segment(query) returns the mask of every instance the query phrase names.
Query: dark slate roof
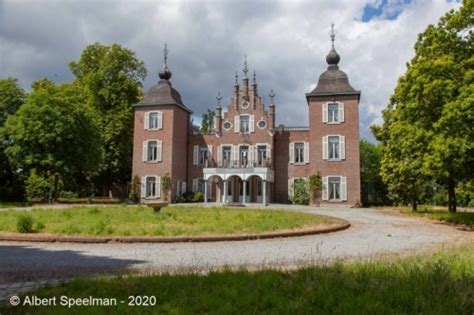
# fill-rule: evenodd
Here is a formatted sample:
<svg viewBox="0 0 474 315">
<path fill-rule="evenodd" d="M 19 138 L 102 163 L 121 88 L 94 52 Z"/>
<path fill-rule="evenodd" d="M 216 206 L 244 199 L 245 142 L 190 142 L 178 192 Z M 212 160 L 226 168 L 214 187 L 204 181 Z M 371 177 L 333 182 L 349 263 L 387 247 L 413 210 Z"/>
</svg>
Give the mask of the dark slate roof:
<svg viewBox="0 0 474 315">
<path fill-rule="evenodd" d="M 155 85 L 150 88 L 141 101 L 133 105 L 134 107 L 145 106 L 156 106 L 175 105 L 190 113 L 193 112 L 182 103 L 181 97 L 178 91 L 172 87 L 171 82 L 165 79 L 162 79 Z"/>
<path fill-rule="evenodd" d="M 339 69 L 338 64 L 340 60 L 339 56 L 333 47 L 330 52 L 326 58 L 326 60 L 329 65 L 326 71 L 321 74 L 319 78 L 317 86 L 309 93 L 306 94 L 306 96 L 317 96 L 340 95 L 360 95 L 360 91 L 356 91 L 350 84 L 346 73 Z"/>
</svg>

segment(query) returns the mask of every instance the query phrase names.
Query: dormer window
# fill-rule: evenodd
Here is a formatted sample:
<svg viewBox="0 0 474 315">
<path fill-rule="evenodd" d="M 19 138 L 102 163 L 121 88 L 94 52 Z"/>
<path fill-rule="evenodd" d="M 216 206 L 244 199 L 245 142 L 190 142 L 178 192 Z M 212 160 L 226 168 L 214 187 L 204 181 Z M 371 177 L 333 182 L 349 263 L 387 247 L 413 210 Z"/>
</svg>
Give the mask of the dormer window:
<svg viewBox="0 0 474 315">
<path fill-rule="evenodd" d="M 248 109 L 249 107 L 249 102 L 244 100 L 241 104 L 241 108 L 244 109 Z"/>
</svg>

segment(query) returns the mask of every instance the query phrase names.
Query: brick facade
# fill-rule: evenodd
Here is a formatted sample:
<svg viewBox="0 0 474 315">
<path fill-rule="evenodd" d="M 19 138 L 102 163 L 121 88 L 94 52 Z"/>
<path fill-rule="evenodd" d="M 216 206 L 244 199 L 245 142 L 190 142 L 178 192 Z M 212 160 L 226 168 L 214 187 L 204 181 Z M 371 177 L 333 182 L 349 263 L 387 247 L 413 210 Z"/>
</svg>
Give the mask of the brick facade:
<svg viewBox="0 0 474 315">
<path fill-rule="evenodd" d="M 236 78 L 232 96 L 224 113 L 220 105 L 220 96 L 216 110 L 216 123 L 211 134 L 203 135 L 193 134 L 189 125 L 191 112 L 182 102 L 179 94 L 170 84 L 171 73 L 165 64 L 160 76 L 160 82 L 149 90 L 142 101 L 134 106 L 135 113 L 134 134 L 133 175 L 142 178 L 142 202 L 151 202 L 164 199 L 163 193 L 149 196 L 153 191 L 155 178 L 147 180 L 147 176 L 156 176 L 157 182 L 167 173 L 171 176 L 172 184 L 170 196 L 171 200 L 185 191 L 199 190 L 206 193 L 208 201 L 229 202 L 270 202 L 287 203 L 291 195 L 293 181 L 320 172 L 325 184 L 323 192 L 323 203 L 328 205 L 349 206 L 357 205 L 360 200 L 359 133 L 358 109 L 360 93 L 350 87 L 346 74 L 337 67 L 339 57 L 333 47 L 327 58 L 328 70 L 321 74 L 317 87 L 311 92 L 306 94 L 309 117 L 309 127 L 275 127 L 276 107 L 273 102 L 273 91 L 270 96 L 272 103 L 266 108 L 259 95 L 255 75 L 251 85 L 247 76 L 248 68 L 245 61 L 243 81 L 239 84 Z M 153 142 L 150 150 L 154 151 L 155 139 L 161 141 L 161 161 L 146 161 L 144 146 L 148 146 L 147 139 Z M 151 131 L 145 124 L 151 125 L 147 113 L 160 111 L 162 128 Z M 244 190 L 247 196 L 243 199 Z"/>
</svg>

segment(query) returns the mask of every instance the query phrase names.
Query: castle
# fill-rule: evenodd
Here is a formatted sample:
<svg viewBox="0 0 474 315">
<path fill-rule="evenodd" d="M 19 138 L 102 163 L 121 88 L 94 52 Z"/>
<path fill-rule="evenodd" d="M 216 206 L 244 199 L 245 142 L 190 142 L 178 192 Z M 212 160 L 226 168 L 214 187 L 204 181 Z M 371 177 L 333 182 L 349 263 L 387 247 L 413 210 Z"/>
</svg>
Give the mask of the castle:
<svg viewBox="0 0 474 315">
<path fill-rule="evenodd" d="M 360 202 L 359 123 L 358 111 L 360 92 L 352 88 L 345 73 L 338 68 L 340 57 L 334 47 L 334 30 L 331 34 L 332 47 L 326 59 L 329 68 L 320 75 L 316 88 L 306 94 L 309 114 L 309 127 L 288 127 L 275 125 L 276 109 L 273 90 L 270 94 L 271 104 L 266 109 L 259 94 L 255 75 L 249 85 L 247 60 L 243 68 L 243 78 L 240 85 L 237 76 L 233 90 L 233 95 L 225 111 L 221 106 L 222 97 L 218 96 L 213 130 L 211 134 L 202 135 L 193 133 L 190 126 L 191 111 L 183 102 L 179 93 L 170 83 L 171 73 L 167 64 L 167 50 L 165 46 L 165 63 L 159 74 L 160 81 L 148 90 L 141 101 L 133 106 L 134 119 L 133 175 L 141 178 L 141 201 L 145 203 L 164 201 L 161 179 L 166 173 L 172 178 L 168 200 L 174 200 L 178 196 L 188 191 L 204 193 L 205 202 L 232 203 L 287 203 L 291 199 L 294 181 L 308 178 L 311 174 L 320 173 L 323 185 L 321 195 L 322 205 L 355 206 Z"/>
</svg>

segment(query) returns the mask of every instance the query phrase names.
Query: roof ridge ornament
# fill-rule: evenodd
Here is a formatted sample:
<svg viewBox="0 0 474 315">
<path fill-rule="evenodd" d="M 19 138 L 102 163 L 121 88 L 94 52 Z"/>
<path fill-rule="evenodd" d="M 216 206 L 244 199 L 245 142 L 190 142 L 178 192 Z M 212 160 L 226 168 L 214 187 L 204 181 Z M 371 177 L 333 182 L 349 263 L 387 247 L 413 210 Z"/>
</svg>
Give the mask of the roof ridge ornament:
<svg viewBox="0 0 474 315">
<path fill-rule="evenodd" d="M 254 69 L 253 76 L 253 85 L 256 85 L 257 84 L 256 77 L 256 72 Z"/>
<path fill-rule="evenodd" d="M 236 71 L 235 76 L 235 86 L 236 86 L 240 85 L 238 83 L 238 71 Z"/>
<path fill-rule="evenodd" d="M 334 46 L 336 31 L 335 33 L 334 22 L 332 22 L 331 25 L 331 29 L 329 33 L 331 40 L 331 49 L 327 56 L 326 55 L 326 60 L 329 66 L 328 69 L 338 69 L 338 64 L 340 60 L 340 56 L 339 55 L 336 51 Z"/>
<path fill-rule="evenodd" d="M 223 97 L 222 98 L 221 93 L 219 90 L 217 97 L 216 96 L 217 104 L 217 108 L 221 108 L 221 101 Z"/>
<path fill-rule="evenodd" d="M 332 48 L 334 48 L 334 44 L 336 33 L 334 27 L 335 26 L 334 22 L 331 22 L 331 29 L 329 34 L 330 34 L 331 41 L 332 43 Z"/>
<path fill-rule="evenodd" d="M 244 74 L 243 80 L 244 79 L 248 79 L 247 74 L 249 70 L 247 60 L 247 55 L 245 55 L 244 60 L 244 66 L 242 70 Z"/>
<path fill-rule="evenodd" d="M 269 95 L 270 99 L 270 105 L 274 105 L 274 100 L 275 94 L 272 88 Z"/>
</svg>

